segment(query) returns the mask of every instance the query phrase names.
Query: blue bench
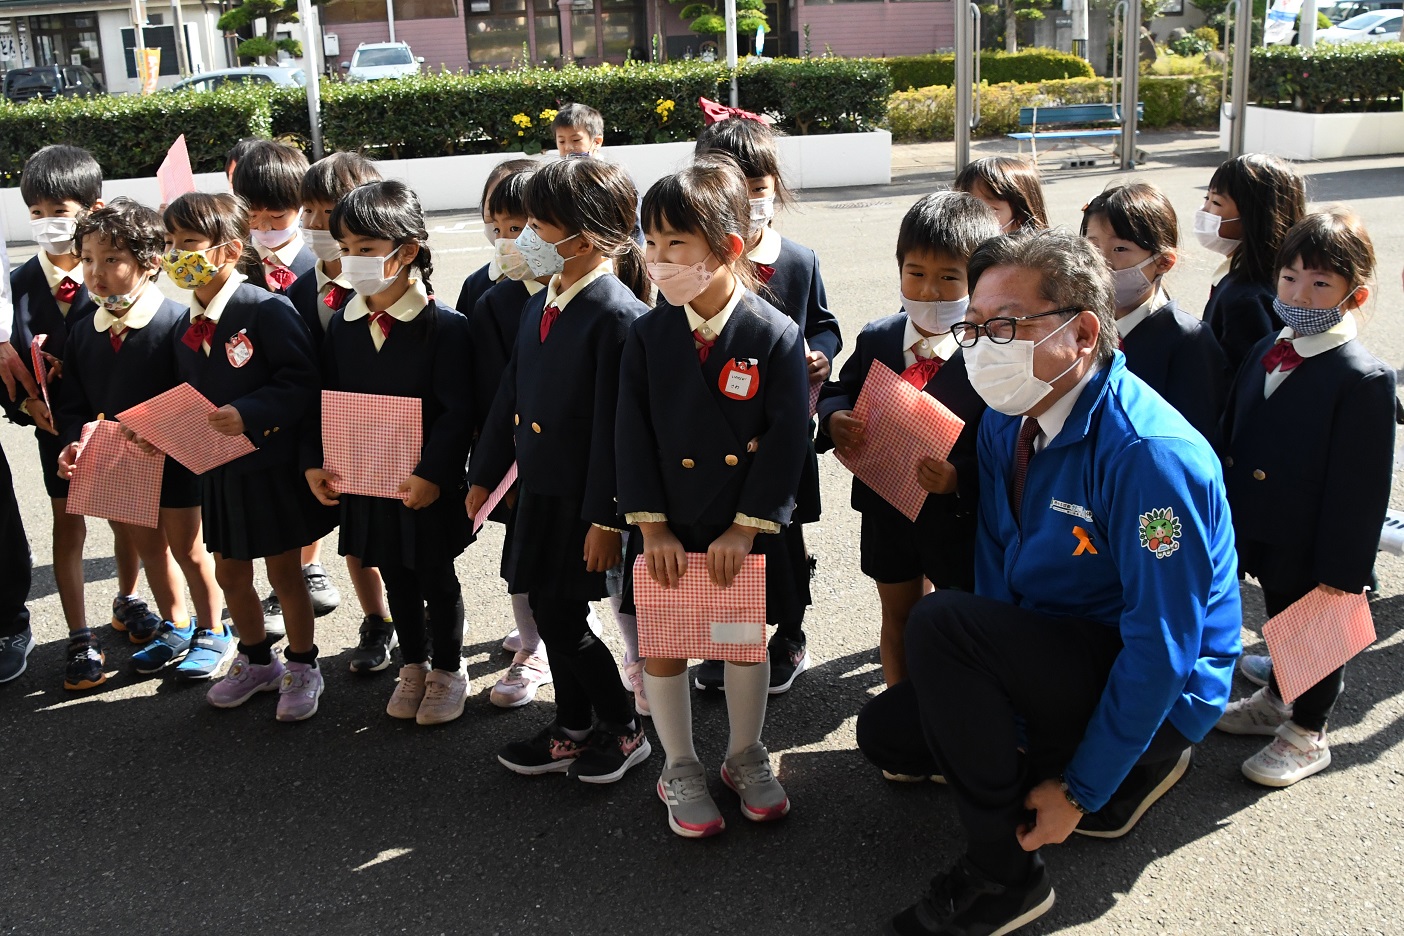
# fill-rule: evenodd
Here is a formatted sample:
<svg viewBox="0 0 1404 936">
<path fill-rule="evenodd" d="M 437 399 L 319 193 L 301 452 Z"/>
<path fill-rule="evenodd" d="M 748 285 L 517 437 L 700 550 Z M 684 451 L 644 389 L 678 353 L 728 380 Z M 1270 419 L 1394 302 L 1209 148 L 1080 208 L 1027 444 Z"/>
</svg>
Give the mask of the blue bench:
<svg viewBox="0 0 1404 936">
<path fill-rule="evenodd" d="M 1043 107 L 1026 107 L 1020 109 L 1020 126 L 1030 130 L 1007 134 L 1009 138 L 1019 141 L 1021 155 L 1026 141 L 1030 144 L 1034 161 L 1038 160 L 1038 145 L 1041 140 L 1050 144 L 1044 151 L 1053 152 L 1061 145 L 1085 143 L 1099 149 L 1105 157 L 1115 157 L 1121 132 L 1121 108 L 1119 104 L 1077 104 Z M 1083 125 L 1113 123 L 1118 127 L 1104 129 L 1088 128 L 1061 130 L 1040 130 L 1039 127 Z M 1068 165 L 1092 165 L 1095 160 L 1070 160 Z M 1137 120 L 1143 116 L 1144 104 L 1137 102 Z"/>
</svg>

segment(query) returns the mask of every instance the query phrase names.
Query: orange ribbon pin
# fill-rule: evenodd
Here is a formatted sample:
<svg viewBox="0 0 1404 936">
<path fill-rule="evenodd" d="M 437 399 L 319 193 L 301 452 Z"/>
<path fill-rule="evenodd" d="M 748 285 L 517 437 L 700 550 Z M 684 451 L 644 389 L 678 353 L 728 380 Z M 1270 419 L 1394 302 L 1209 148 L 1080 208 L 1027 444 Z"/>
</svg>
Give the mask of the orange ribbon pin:
<svg viewBox="0 0 1404 936">
<path fill-rule="evenodd" d="M 1093 544 L 1089 534 L 1085 529 L 1080 526 L 1074 526 L 1072 532 L 1078 539 L 1078 545 L 1072 555 L 1075 556 L 1081 555 L 1085 552 L 1096 556 L 1099 553 Z"/>
</svg>

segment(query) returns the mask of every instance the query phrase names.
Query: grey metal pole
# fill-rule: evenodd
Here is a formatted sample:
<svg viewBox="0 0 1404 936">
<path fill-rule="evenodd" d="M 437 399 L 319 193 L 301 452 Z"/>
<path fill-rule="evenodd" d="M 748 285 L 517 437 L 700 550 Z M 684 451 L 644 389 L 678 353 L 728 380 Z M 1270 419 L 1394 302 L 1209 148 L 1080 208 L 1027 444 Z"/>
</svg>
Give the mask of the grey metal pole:
<svg viewBox="0 0 1404 936">
<path fill-rule="evenodd" d="M 955 169 L 958 174 L 970 163 L 970 153 L 974 60 L 974 49 L 979 37 L 974 35 L 973 20 L 963 3 L 958 0 L 954 6 L 955 85 L 954 130 L 955 154 Z"/>
<path fill-rule="evenodd" d="M 1139 94 L 1139 44 L 1142 10 L 1140 0 L 1131 0 L 1125 6 L 1120 107 L 1121 113 L 1121 154 L 1120 169 L 1125 170 L 1134 169 L 1136 162 L 1137 109 Z"/>
<path fill-rule="evenodd" d="M 1314 49 L 1316 40 L 1316 32 L 1318 9 L 1317 0 L 1304 0 L 1300 15 L 1301 25 L 1299 32 L 1298 44 L 1303 49 Z"/>
<path fill-rule="evenodd" d="M 389 41 L 396 42 L 395 31 L 395 23 L 394 0 L 386 0 L 387 18 Z"/>
<path fill-rule="evenodd" d="M 298 0 L 298 11 L 304 34 L 304 70 L 306 74 L 306 87 L 313 162 L 323 156 L 323 143 L 320 122 L 320 80 L 323 69 L 323 55 L 320 23 L 310 0 Z"/>
<path fill-rule="evenodd" d="M 185 27 L 181 5 L 181 0 L 171 0 L 177 57 L 178 65 L 182 78 L 187 77 L 192 73 L 186 44 Z"/>
<path fill-rule="evenodd" d="M 725 7 L 725 21 L 726 63 L 731 75 L 729 103 L 731 107 L 739 107 L 739 95 L 736 74 L 738 54 L 737 21 L 737 11 L 736 0 L 726 0 Z"/>
<path fill-rule="evenodd" d="M 1235 40 L 1233 53 L 1232 94 L 1233 118 L 1230 130 L 1230 158 L 1236 158 L 1244 153 L 1250 61 L 1252 42 L 1253 8 L 1250 0 L 1239 0 L 1235 25 Z"/>
</svg>

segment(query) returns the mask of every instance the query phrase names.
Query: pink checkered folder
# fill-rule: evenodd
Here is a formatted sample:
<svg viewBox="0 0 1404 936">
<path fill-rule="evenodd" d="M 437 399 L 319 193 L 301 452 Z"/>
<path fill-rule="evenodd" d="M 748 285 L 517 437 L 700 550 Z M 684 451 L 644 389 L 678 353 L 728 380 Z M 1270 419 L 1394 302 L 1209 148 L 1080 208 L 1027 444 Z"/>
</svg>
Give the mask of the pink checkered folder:
<svg viewBox="0 0 1404 936">
<path fill-rule="evenodd" d="M 1261 629 L 1273 662 L 1273 667 L 1284 701 L 1291 703 L 1304 692 L 1374 642 L 1376 635 L 1366 595 L 1362 593 L 1335 596 L 1314 590 L 1268 621 Z"/>
<path fill-rule="evenodd" d="M 811 383 L 809 393 L 809 416 L 812 420 L 817 414 L 817 406 L 823 381 Z"/>
<path fill-rule="evenodd" d="M 173 458 L 194 474 L 202 474 L 254 451 L 255 447 L 246 435 L 230 436 L 218 432 L 209 425 L 209 415 L 217 410 L 214 405 L 187 382 L 173 388 L 118 414 L 117 419 L 151 445 Z"/>
<path fill-rule="evenodd" d="M 635 561 L 633 586 L 641 656 L 669 659 L 709 659 L 748 663 L 760 663 L 767 659 L 766 633 L 765 556 L 747 555 L 738 575 L 727 589 L 715 586 L 708 575 L 705 553 L 688 553 L 686 571 L 678 588 L 664 589 L 651 578 L 642 555 Z"/>
<path fill-rule="evenodd" d="M 33 369 L 45 406 L 52 413 L 48 388 L 49 369 L 45 355 L 42 351 L 42 347 L 47 339 L 47 334 L 34 335 L 30 346 Z"/>
<path fill-rule="evenodd" d="M 490 515 L 502 501 L 517 479 L 518 475 L 518 467 L 514 461 L 504 478 L 488 497 L 473 519 L 472 528 L 473 536 L 478 533 Z"/>
<path fill-rule="evenodd" d="M 185 136 L 181 134 L 174 142 L 157 171 L 157 177 L 162 203 L 168 205 L 182 195 L 196 190 L 192 167 L 188 153 Z"/>
<path fill-rule="evenodd" d="M 964 422 L 939 401 L 907 382 L 880 361 L 873 360 L 853 410 L 854 416 L 864 422 L 864 438 L 856 452 L 846 455 L 836 452 L 837 457 L 859 479 L 911 520 L 915 521 L 928 495 L 917 481 L 917 464 L 924 458 L 946 459 L 964 427 Z"/>
<path fill-rule="evenodd" d="M 159 453 L 148 454 L 124 435 L 118 422 L 109 420 L 86 423 L 82 431 L 66 504 L 66 513 L 94 517 L 151 528 L 158 527 L 160 491 L 165 458 Z"/>
<path fill-rule="evenodd" d="M 323 390 L 322 395 L 322 438 L 325 469 L 338 477 L 335 487 L 341 493 L 398 499 L 405 497 L 398 489 L 411 476 L 421 457 L 422 441 L 421 399 L 417 398 Z"/>
</svg>

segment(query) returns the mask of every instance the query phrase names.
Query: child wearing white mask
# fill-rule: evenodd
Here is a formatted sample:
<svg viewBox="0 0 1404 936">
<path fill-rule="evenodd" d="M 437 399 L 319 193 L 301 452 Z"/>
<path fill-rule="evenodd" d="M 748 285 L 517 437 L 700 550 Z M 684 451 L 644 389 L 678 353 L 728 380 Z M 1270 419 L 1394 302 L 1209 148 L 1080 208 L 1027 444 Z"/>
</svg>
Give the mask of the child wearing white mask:
<svg viewBox="0 0 1404 936">
<path fill-rule="evenodd" d="M 931 586 L 972 590 L 975 524 L 975 433 L 985 406 L 969 383 L 964 358 L 949 329 L 963 319 L 968 301 L 966 264 L 978 244 L 999 234 L 999 222 L 991 210 L 974 196 L 954 191 L 923 196 L 906 214 L 899 230 L 897 253 L 903 311 L 867 324 L 858 336 L 856 350 L 845 362 L 837 381 L 823 387 L 818 406 L 821 431 L 842 452 L 863 446 L 867 426 L 851 412 L 872 364 L 879 361 L 965 419 L 965 428 L 947 460 L 925 459 L 918 467 L 918 481 L 930 494 L 914 523 L 856 478 L 853 482 L 852 506 L 862 513 L 860 551 L 862 571 L 876 581 L 881 607 L 880 651 L 886 685 L 892 686 L 906 677 L 903 634 L 909 611 Z M 905 775 L 889 772 L 890 778 L 905 779 Z"/>
<path fill-rule="evenodd" d="M 1213 444 L 1217 442 L 1219 421 L 1231 376 L 1224 353 L 1208 326 L 1180 310 L 1165 290 L 1162 280 L 1177 262 L 1178 225 L 1174 208 L 1163 192 L 1149 182 L 1111 185 L 1083 207 L 1082 235 L 1102 253 L 1112 271 L 1117 331 L 1128 370 L 1147 382 Z"/>
</svg>

